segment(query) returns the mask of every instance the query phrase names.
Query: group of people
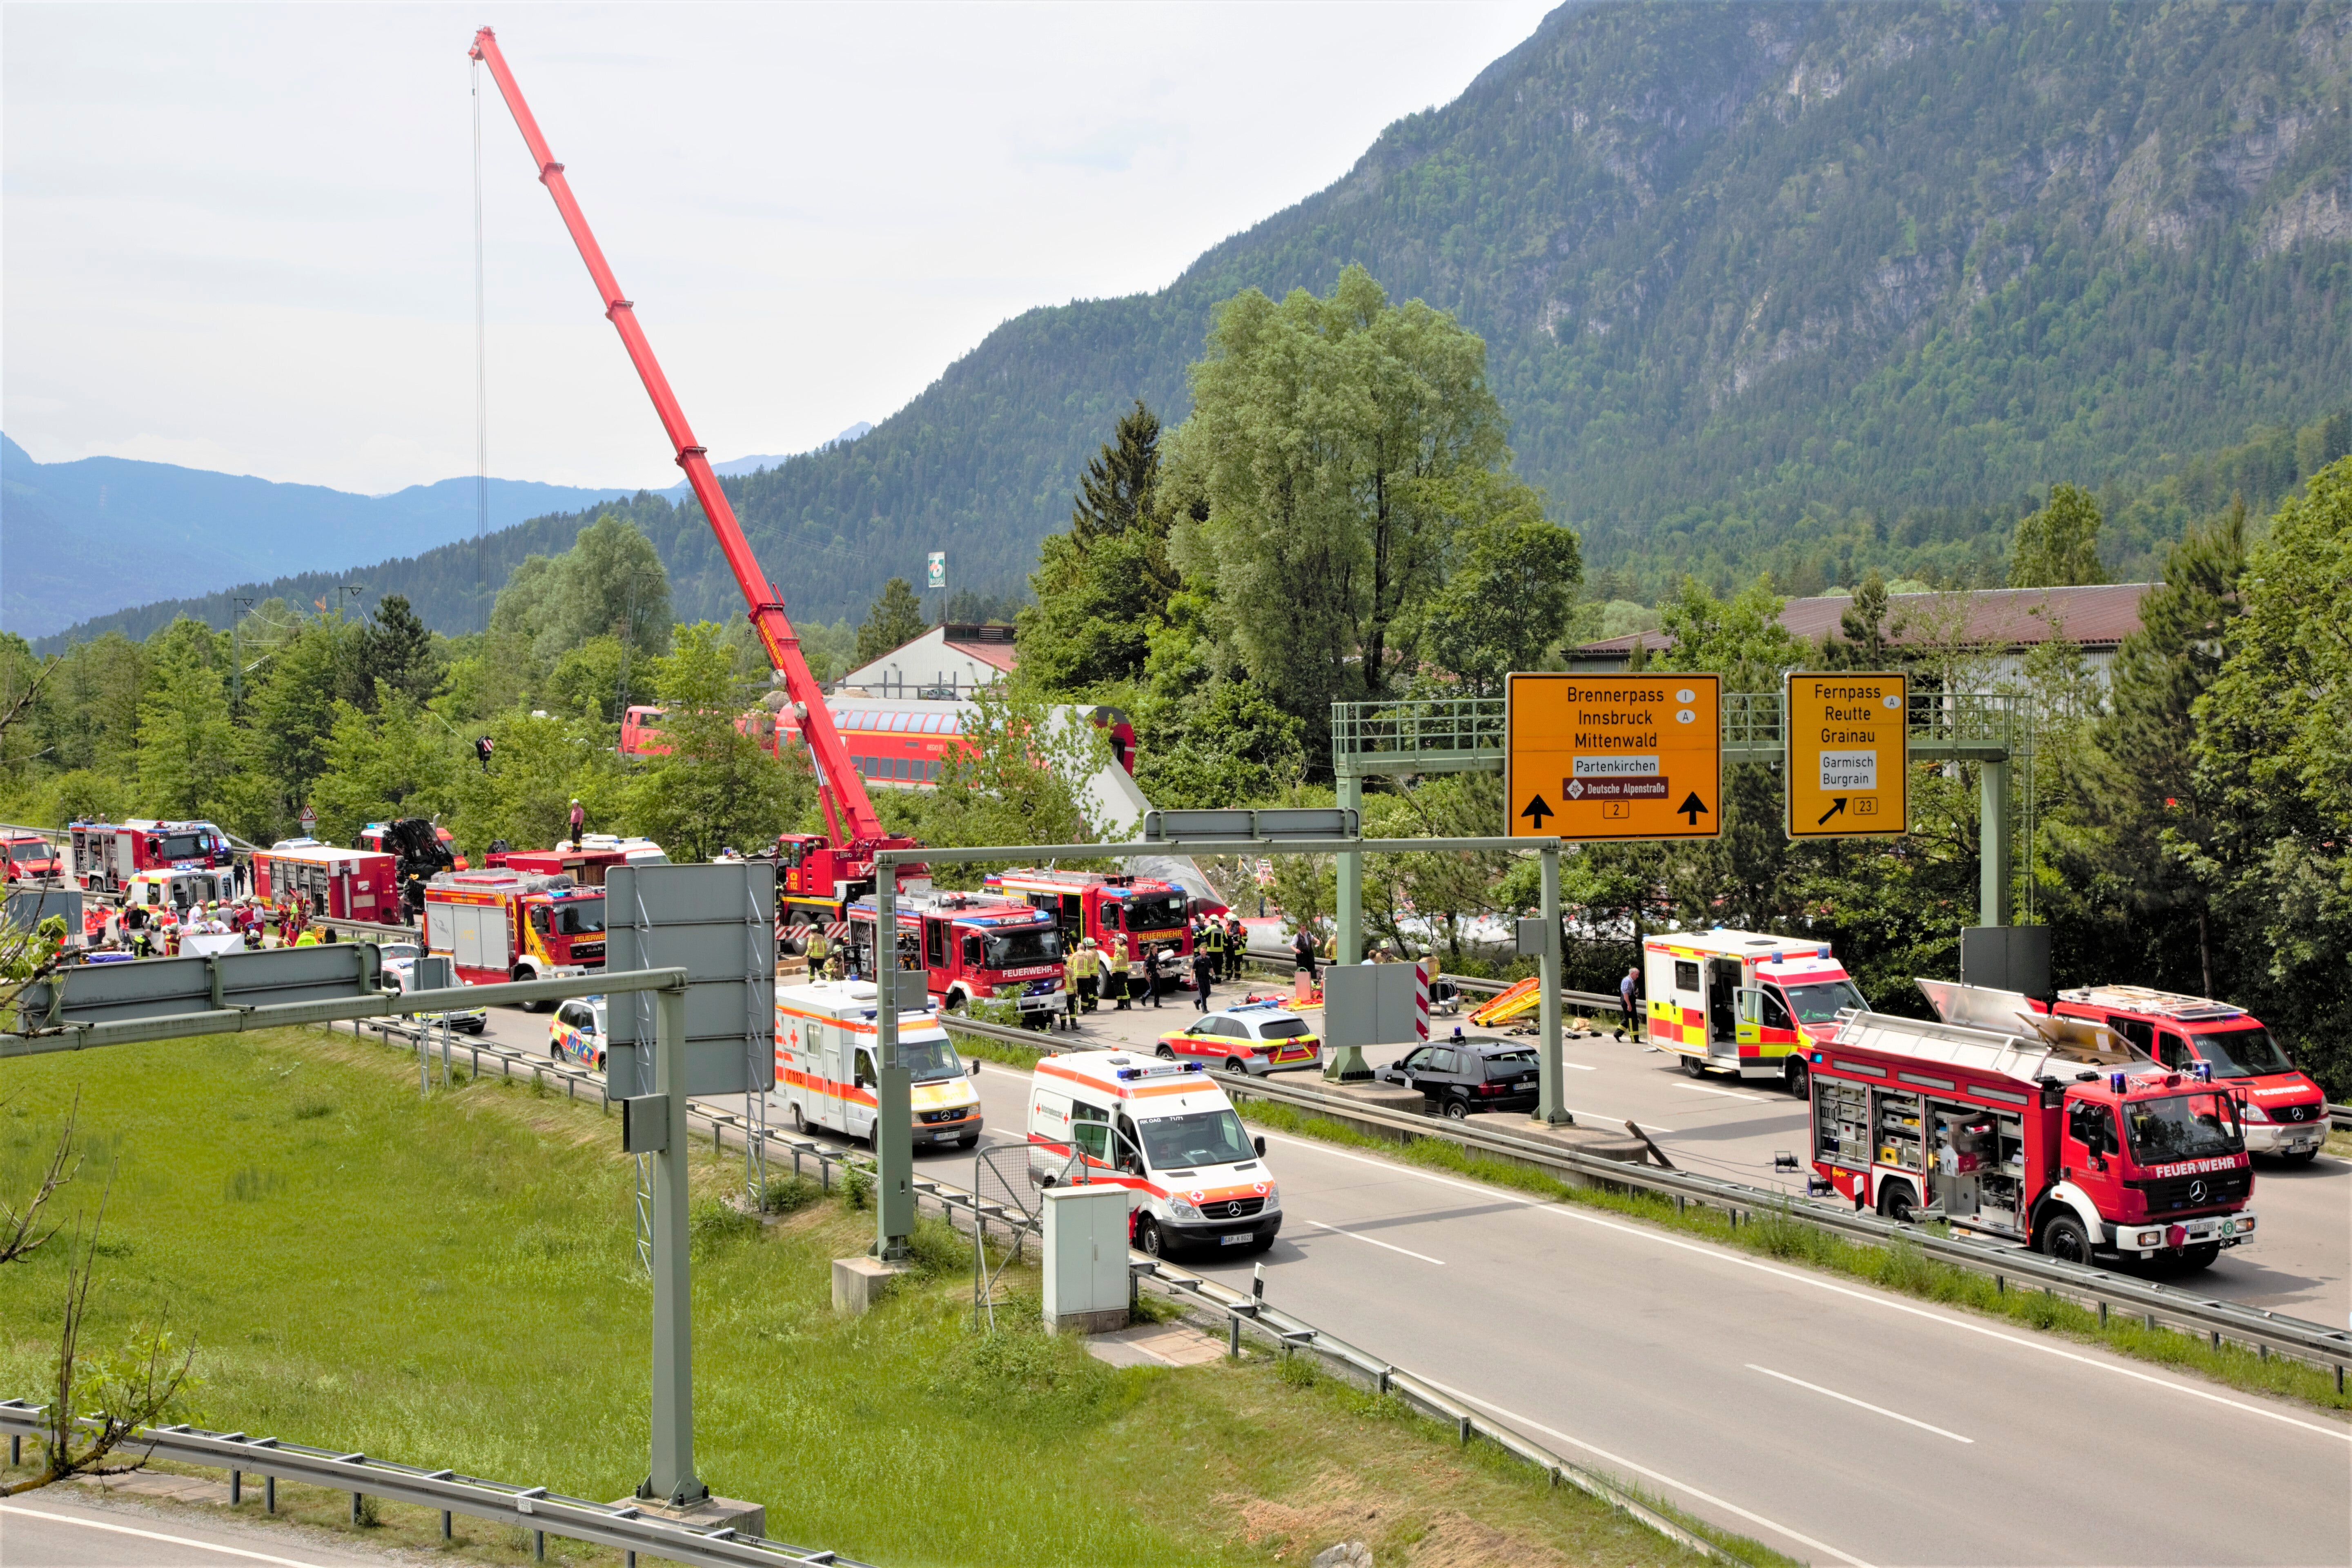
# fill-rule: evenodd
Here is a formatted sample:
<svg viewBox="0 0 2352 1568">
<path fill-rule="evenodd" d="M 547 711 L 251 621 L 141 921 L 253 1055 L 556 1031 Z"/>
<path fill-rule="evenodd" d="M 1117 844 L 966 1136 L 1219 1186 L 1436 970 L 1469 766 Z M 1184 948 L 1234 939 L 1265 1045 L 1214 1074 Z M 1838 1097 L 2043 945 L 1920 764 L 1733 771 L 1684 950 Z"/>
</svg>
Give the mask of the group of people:
<svg viewBox="0 0 2352 1568">
<path fill-rule="evenodd" d="M 1192 951 L 1189 960 L 1159 943 L 1144 943 L 1140 956 L 1130 959 L 1125 941 L 1114 938 L 1107 946 L 1087 936 L 1065 958 L 1062 974 L 1066 1023 L 1109 1002 L 1115 1010 L 1128 1010 L 1147 998 L 1154 1008 L 1163 1005 L 1162 994 L 1179 982 L 1180 965 L 1189 966 L 1196 1011 L 1208 1011 L 1216 982 L 1239 980 L 1246 955 L 1247 934 L 1239 915 L 1195 915 L 1189 925 Z"/>
<path fill-rule="evenodd" d="M 84 910 L 85 951 L 100 952 L 127 952 L 135 957 L 177 956 L 186 938 L 201 935 L 236 935 L 247 950 L 315 945 L 338 940 L 331 927 L 312 926 L 305 911 L 293 905 L 278 906 L 255 894 L 243 897 L 193 903 L 184 908 L 167 904 L 152 906 L 133 901 L 116 908 L 90 900 Z"/>
</svg>

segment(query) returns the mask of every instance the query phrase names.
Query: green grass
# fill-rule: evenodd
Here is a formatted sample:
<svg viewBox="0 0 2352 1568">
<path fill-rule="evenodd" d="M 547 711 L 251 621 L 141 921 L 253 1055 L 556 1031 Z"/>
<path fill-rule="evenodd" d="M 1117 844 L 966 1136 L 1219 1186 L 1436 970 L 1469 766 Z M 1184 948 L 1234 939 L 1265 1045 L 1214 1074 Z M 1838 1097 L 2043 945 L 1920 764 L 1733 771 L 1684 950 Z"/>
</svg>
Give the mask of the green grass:
<svg viewBox="0 0 2352 1568">
<path fill-rule="evenodd" d="M 1414 1164 L 1580 1206 L 1598 1208 L 1906 1294 L 2068 1336 L 2145 1360 L 2201 1373 L 2238 1389 L 2283 1395 L 2325 1410 L 2352 1411 L 2352 1395 L 2337 1392 L 2333 1371 L 2226 1342 L 2217 1350 L 2203 1337 L 2116 1316 L 2103 1327 L 2095 1310 L 2036 1289 L 2001 1288 L 1992 1278 L 1941 1262 L 1906 1244 L 1883 1247 L 1855 1243 L 1785 1213 L 1748 1211 L 1736 1228 L 1725 1211 L 1694 1205 L 1678 1212 L 1672 1199 L 1654 1194 L 1574 1186 L 1528 1166 L 1474 1152 L 1444 1139 L 1421 1137 L 1401 1143 L 1279 1102 L 1250 1100 L 1236 1107 L 1244 1117 L 1263 1126 L 1321 1141 L 1378 1152 Z"/>
<path fill-rule="evenodd" d="M 68 1208 L 110 1192 L 94 1343 L 160 1319 L 195 1341 L 202 1384 L 190 1420 L 603 1498 L 621 1498 L 640 1479 L 646 1457 L 649 1295 L 634 1257 L 630 1166 L 600 1108 L 484 1079 L 420 1101 L 407 1058 L 373 1045 L 293 1030 L 11 1062 L 0 1130 L 0 1192 L 20 1193 L 77 1088 L 89 1156 Z M 1475 1528 L 1501 1533 L 1513 1561 L 1649 1564 L 1685 1560 L 1656 1534 L 1507 1458 L 1325 1377 L 1286 1382 L 1270 1356 L 1185 1370 L 1112 1369 L 1034 1330 L 978 1340 L 969 1331 L 968 1240 L 927 1219 L 915 1239 L 923 1272 L 877 1314 L 847 1321 L 829 1310 L 829 1258 L 861 1249 L 872 1222 L 834 1196 L 776 1193 L 783 1215 L 758 1222 L 713 1202 L 740 1173 L 705 1151 L 694 1156 L 698 1470 L 714 1491 L 764 1502 L 773 1536 L 903 1568 L 928 1563 L 1294 1563 L 1340 1539 L 1370 1539 L 1383 1563 Z M 47 1372 L 64 1249 L 52 1245 L 0 1278 L 0 1393 L 37 1398 Z M 460 1520 L 461 1554 L 512 1562 L 530 1543 L 511 1526 Z M 427 1546 L 434 1516 L 385 1504 L 377 1540 Z M 344 1529 L 345 1500 L 289 1486 L 279 1497 L 299 1517 Z M 577 1543 L 550 1542 L 551 1556 L 575 1562 L 612 1559 Z"/>
</svg>

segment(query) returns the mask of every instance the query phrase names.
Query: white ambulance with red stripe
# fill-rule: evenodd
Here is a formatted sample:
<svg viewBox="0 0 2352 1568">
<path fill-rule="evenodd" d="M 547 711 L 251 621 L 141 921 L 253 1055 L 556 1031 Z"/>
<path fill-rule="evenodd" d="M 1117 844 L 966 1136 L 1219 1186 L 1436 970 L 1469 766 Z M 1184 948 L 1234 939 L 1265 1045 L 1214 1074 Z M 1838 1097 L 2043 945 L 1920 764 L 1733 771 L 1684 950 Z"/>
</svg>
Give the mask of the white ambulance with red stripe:
<svg viewBox="0 0 2352 1568">
<path fill-rule="evenodd" d="M 1866 1008 L 1865 999 L 1824 942 L 1718 928 L 1702 932 L 1677 932 L 1648 937 L 1643 945 L 1647 1033 L 1651 1045 L 1680 1056 L 1686 1073 L 1697 1079 L 1712 1068 L 1745 1079 L 1781 1080 L 1792 1094 L 1804 1095 L 1807 1081 L 1806 1042 L 1832 1037 L 1842 1010 Z"/>
<path fill-rule="evenodd" d="M 775 1082 L 769 1103 L 787 1117 L 797 1132 L 819 1127 L 870 1142 L 877 1113 L 877 986 L 869 981 L 841 981 L 776 986 L 774 1008 Z M 913 1140 L 917 1146 L 948 1144 L 969 1150 L 977 1144 L 983 1123 L 980 1101 L 967 1068 L 932 1014 L 899 1014 L 898 1058 L 909 1070 Z"/>
<path fill-rule="evenodd" d="M 1041 1184 L 1109 1183 L 1129 1188 L 1136 1247 L 1158 1258 L 1194 1249 L 1258 1253 L 1271 1247 L 1282 1226 L 1278 1189 L 1265 1162 L 1265 1140 L 1249 1136 L 1223 1090 L 1197 1059 L 1166 1063 L 1135 1051 L 1068 1052 L 1039 1060 L 1033 1071 L 1028 1127 L 1031 1176 Z"/>
</svg>

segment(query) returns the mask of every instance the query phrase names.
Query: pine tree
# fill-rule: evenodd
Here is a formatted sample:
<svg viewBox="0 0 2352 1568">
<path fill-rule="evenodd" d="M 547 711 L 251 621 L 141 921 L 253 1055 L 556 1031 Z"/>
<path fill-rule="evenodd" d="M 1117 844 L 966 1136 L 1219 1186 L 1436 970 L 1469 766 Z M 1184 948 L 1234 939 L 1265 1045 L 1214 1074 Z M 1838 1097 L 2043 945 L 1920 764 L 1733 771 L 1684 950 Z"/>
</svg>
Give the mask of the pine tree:
<svg viewBox="0 0 2352 1568">
<path fill-rule="evenodd" d="M 1113 437 L 1088 463 L 1072 511 L 1071 536 L 1081 553 L 1099 537 L 1120 535 L 1152 518 L 1160 469 L 1159 443 L 1161 428 L 1160 420 L 1138 398 L 1131 412 L 1120 417 Z"/>
<path fill-rule="evenodd" d="M 919 600 L 907 578 L 894 576 L 888 579 L 858 630 L 855 660 L 861 667 L 914 640 L 926 631 L 927 624 Z"/>
</svg>

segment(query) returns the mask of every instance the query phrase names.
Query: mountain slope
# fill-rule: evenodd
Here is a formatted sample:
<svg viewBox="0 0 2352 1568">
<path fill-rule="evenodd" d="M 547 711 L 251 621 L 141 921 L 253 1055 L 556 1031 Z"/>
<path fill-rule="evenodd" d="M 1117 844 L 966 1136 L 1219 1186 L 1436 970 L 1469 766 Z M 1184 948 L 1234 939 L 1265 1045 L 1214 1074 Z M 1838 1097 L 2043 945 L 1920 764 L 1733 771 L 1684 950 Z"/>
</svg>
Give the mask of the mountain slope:
<svg viewBox="0 0 2352 1568">
<path fill-rule="evenodd" d="M 798 613 L 854 614 L 891 574 L 914 577 L 927 550 L 947 549 L 951 583 L 990 589 L 1019 583 L 1043 534 L 1064 524 L 1079 468 L 1134 395 L 1176 419 L 1212 309 L 1239 288 L 1327 289 L 1344 264 L 1361 261 L 1391 292 L 1452 309 L 1486 338 L 1521 468 L 1586 534 L 1590 563 L 1629 570 L 1653 591 L 1685 566 L 1722 579 L 1769 562 L 1839 579 L 1894 552 L 1963 576 L 1998 561 L 2001 530 L 2046 483 L 2152 479 L 2191 453 L 2231 447 L 2258 426 L 2299 426 L 2340 405 L 2352 384 L 2351 8 L 2340 4 L 1569 4 L 1448 106 L 1400 121 L 1334 185 L 1213 248 L 1161 292 L 1032 310 L 1003 325 L 908 405 L 856 442 L 725 481 L 754 546 Z M 709 603 L 679 589 L 680 615 L 734 613 L 723 577 Z M 677 564 L 706 582 L 687 528 Z"/>
<path fill-rule="evenodd" d="M 165 595 L 281 574 L 320 571 L 470 537 L 477 527 L 476 480 L 450 479 L 377 497 L 122 458 L 94 458 L 59 464 L 37 464 L 16 443 L 0 436 L 0 626 L 32 638 L 47 636 L 88 617 Z M 489 525 L 499 530 L 558 508 L 577 508 L 628 493 L 493 479 L 489 483 Z"/>
</svg>

